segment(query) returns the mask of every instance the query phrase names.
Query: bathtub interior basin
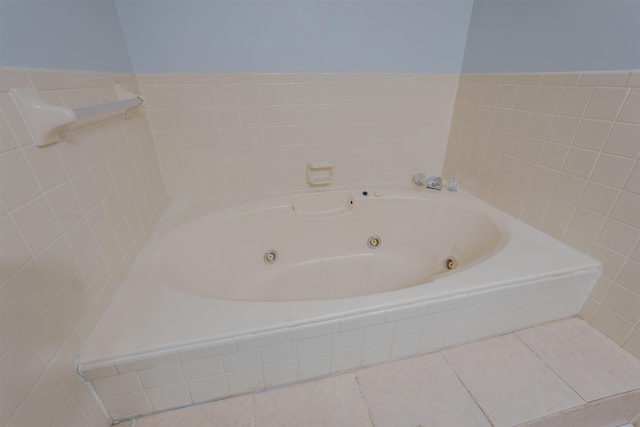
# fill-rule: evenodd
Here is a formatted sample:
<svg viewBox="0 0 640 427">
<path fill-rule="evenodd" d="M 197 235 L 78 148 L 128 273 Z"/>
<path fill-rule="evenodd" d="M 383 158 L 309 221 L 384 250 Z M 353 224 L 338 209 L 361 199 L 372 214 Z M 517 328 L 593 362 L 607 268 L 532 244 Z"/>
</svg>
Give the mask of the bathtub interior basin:
<svg viewBox="0 0 640 427">
<path fill-rule="evenodd" d="M 408 196 L 382 197 L 371 195 L 356 197 L 349 191 L 332 191 L 292 197 L 289 203 L 278 206 L 257 207 L 247 212 L 207 216 L 184 224 L 171 231 L 158 243 L 155 256 L 158 274 L 166 276 L 174 286 L 198 295 L 223 299 L 259 301 L 280 301 L 343 298 L 385 292 L 430 282 L 442 275 L 468 268 L 494 254 L 508 239 L 508 230 L 502 228 L 484 212 L 462 203 Z"/>
</svg>

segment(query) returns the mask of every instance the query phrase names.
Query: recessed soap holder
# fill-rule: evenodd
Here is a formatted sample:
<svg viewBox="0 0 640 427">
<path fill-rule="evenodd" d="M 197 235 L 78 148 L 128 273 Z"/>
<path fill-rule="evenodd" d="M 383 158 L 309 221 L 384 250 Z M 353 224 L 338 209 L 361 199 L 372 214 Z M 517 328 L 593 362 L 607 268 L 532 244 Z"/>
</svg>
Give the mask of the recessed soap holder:
<svg viewBox="0 0 640 427">
<path fill-rule="evenodd" d="M 333 181 L 333 176 L 334 162 L 321 161 L 323 162 L 307 162 L 307 183 L 313 186 L 330 185 Z"/>
</svg>

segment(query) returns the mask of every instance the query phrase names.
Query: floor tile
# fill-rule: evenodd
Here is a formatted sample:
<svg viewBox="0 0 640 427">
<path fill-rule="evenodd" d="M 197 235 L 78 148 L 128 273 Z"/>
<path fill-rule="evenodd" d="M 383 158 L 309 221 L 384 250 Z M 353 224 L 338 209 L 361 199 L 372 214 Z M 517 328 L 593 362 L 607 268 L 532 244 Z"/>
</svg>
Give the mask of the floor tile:
<svg viewBox="0 0 640 427">
<path fill-rule="evenodd" d="M 640 391 L 635 391 L 592 402 L 580 407 L 561 412 L 529 423 L 524 424 L 518 427 L 565 427 L 569 426 L 590 427 L 615 427 L 624 425 L 632 421 L 634 416 L 640 411 Z"/>
<path fill-rule="evenodd" d="M 588 402 L 640 388 L 640 361 L 580 319 L 569 319 L 520 331 L 516 333 L 531 349 L 584 399 Z"/>
<path fill-rule="evenodd" d="M 346 374 L 287 387 L 255 395 L 256 427 L 303 426 L 307 427 L 324 426 L 339 427 L 343 426 L 356 427 L 371 425 L 366 405 L 361 395 L 354 374 Z"/>
<path fill-rule="evenodd" d="M 356 375 L 371 414 L 373 423 L 376 427 L 411 426 L 491 426 L 441 354 L 435 354 L 399 361 L 357 371 Z"/>
<path fill-rule="evenodd" d="M 549 414 L 583 404 L 583 400 L 514 335 L 510 334 L 452 348 L 442 352 L 447 361 L 496 427 L 507 427 L 545 416 Z"/>
<path fill-rule="evenodd" d="M 638 386 L 638 361 L 578 318 L 550 324 L 449 349 L 436 353 L 358 370 L 354 372 L 254 394 L 228 399 L 138 418 L 135 427 L 161 427 L 186 426 L 190 427 L 235 426 L 277 427 L 284 426 L 378 427 L 393 426 L 490 426 L 487 416 L 494 427 L 614 427 L 628 422 L 640 409 L 640 390 Z"/>
<path fill-rule="evenodd" d="M 254 426 L 252 396 L 240 396 L 242 397 L 231 398 L 215 402 L 197 405 L 140 418 L 136 420 L 136 427 L 176 427 L 181 426 L 204 427 L 227 427 Z"/>
<path fill-rule="evenodd" d="M 640 411 L 640 392 L 632 392 L 596 401 L 588 404 L 580 415 L 575 425 L 581 427 L 608 427 L 621 426 L 632 421 L 634 416 Z"/>
<path fill-rule="evenodd" d="M 561 427 L 576 426 L 583 427 L 578 421 L 582 416 L 587 404 L 585 403 L 584 405 L 578 406 L 567 410 L 552 414 L 542 418 L 522 424 L 520 424 L 516 427 Z M 599 427 L 604 427 L 601 424 Z"/>
</svg>

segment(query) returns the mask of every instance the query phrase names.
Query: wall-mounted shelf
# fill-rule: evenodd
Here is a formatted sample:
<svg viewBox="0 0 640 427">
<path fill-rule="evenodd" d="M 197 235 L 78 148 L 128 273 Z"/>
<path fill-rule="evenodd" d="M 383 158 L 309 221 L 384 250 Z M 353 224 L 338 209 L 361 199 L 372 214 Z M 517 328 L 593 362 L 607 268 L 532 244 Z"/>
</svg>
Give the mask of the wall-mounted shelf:
<svg viewBox="0 0 640 427">
<path fill-rule="evenodd" d="M 45 146 L 60 141 L 58 133 L 60 128 L 80 120 L 87 119 L 110 113 L 118 112 L 123 113 L 142 104 L 144 100 L 140 97 L 130 92 L 121 86 L 115 85 L 114 87 L 118 101 L 102 104 L 72 109 L 45 103 L 39 91 L 32 88 L 11 88 L 10 93 L 11 97 L 16 105 L 36 146 Z"/>
</svg>

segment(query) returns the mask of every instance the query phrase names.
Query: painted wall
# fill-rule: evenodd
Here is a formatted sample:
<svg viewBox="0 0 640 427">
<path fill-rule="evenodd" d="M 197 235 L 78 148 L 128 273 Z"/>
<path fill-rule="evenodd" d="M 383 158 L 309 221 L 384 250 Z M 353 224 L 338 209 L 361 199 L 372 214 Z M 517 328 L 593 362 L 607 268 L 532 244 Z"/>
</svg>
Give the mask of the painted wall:
<svg viewBox="0 0 640 427">
<path fill-rule="evenodd" d="M 640 0 L 474 0 L 463 65 L 463 72 L 472 73 L 618 70 L 640 69 Z"/>
<path fill-rule="evenodd" d="M 131 63 L 113 0 L 0 0 L 0 65 L 6 66 L 117 72 L 131 72 Z"/>
<path fill-rule="evenodd" d="M 155 73 L 283 72 L 401 72 L 460 73 L 467 31 L 473 0 L 467 0 L 239 0 L 115 0 L 132 59 L 134 71 L 138 73 Z"/>
</svg>

